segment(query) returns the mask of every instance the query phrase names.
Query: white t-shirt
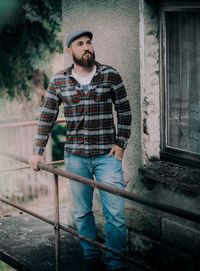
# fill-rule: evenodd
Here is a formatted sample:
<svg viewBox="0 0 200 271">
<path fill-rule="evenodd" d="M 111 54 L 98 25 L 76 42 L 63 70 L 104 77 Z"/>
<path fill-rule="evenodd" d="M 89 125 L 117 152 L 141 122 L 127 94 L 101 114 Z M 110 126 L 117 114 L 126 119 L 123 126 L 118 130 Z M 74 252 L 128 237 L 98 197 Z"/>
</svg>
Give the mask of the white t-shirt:
<svg viewBox="0 0 200 271">
<path fill-rule="evenodd" d="M 95 64 L 93 71 L 89 74 L 86 76 L 81 77 L 77 75 L 74 71 L 74 69 L 72 69 L 72 74 L 75 79 L 81 84 L 79 85 L 89 85 L 93 77 L 96 72 L 96 66 Z"/>
</svg>

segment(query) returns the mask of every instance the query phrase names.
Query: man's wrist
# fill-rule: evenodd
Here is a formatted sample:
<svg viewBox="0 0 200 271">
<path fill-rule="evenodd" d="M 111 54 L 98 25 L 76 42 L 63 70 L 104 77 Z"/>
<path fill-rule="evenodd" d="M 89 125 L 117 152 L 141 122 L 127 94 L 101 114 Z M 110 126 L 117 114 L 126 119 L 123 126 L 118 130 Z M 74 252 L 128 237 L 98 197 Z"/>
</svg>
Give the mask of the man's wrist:
<svg viewBox="0 0 200 271">
<path fill-rule="evenodd" d="M 39 147 L 35 147 L 33 150 L 33 155 L 41 155 L 42 156 L 44 152 L 44 149 Z"/>
<path fill-rule="evenodd" d="M 127 140 L 124 140 L 117 138 L 115 142 L 116 145 L 124 149 L 126 149 L 127 144 Z"/>
</svg>

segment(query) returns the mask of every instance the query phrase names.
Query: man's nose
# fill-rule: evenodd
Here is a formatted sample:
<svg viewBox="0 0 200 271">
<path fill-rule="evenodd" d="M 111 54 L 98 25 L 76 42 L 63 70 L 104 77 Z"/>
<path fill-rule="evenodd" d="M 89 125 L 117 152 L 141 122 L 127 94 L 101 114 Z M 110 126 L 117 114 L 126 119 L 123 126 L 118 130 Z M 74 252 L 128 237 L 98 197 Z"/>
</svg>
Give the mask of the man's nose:
<svg viewBox="0 0 200 271">
<path fill-rule="evenodd" d="M 85 52 L 86 51 L 89 51 L 89 45 L 88 44 L 84 44 L 83 48 Z"/>
</svg>

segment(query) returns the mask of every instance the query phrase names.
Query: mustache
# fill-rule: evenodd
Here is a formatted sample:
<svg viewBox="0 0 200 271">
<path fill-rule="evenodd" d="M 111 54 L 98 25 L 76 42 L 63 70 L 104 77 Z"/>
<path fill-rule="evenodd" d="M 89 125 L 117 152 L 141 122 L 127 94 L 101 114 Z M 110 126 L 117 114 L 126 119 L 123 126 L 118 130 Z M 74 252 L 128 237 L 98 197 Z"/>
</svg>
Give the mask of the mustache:
<svg viewBox="0 0 200 271">
<path fill-rule="evenodd" d="M 89 51 L 84 51 L 86 52 L 82 55 L 85 55 L 89 53 L 91 55 L 93 54 Z"/>
</svg>

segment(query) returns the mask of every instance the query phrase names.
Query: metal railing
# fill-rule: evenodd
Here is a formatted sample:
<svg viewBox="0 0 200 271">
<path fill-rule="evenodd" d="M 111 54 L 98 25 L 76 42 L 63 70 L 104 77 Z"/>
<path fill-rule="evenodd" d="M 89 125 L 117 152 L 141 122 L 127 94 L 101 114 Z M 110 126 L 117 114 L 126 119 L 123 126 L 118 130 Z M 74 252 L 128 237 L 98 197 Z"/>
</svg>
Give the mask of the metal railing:
<svg viewBox="0 0 200 271">
<path fill-rule="evenodd" d="M 143 198 L 140 196 L 133 193 L 116 188 L 106 184 L 97 183 L 96 181 L 68 172 L 55 167 L 56 161 L 48 164 L 39 163 L 38 168 L 54 174 L 55 195 L 54 204 L 54 221 L 39 215 L 16 204 L 10 202 L 0 197 L 1 202 L 8 204 L 43 221 L 54 226 L 55 232 L 55 245 L 56 271 L 60 271 L 60 229 L 61 229 L 81 239 L 89 242 L 95 245 L 104 250 L 109 251 L 119 256 L 129 263 L 135 263 L 140 265 L 144 265 L 142 262 L 122 254 L 112 249 L 107 247 L 101 243 L 94 240 L 89 239 L 82 235 L 72 228 L 62 224 L 59 220 L 59 200 L 58 175 L 69 179 L 73 181 L 76 181 L 113 194 L 133 201 L 168 213 L 199 223 L 200 223 L 200 215 L 162 203 Z M 24 163 L 28 164 L 28 159 L 21 156 L 15 155 L 9 153 L 3 152 L 3 154 L 10 158 L 12 158 Z M 153 270 L 150 266 L 145 265 L 145 269 Z M 64 161 L 59 161 L 60 163 Z"/>
<path fill-rule="evenodd" d="M 95 240 L 90 239 L 80 234 L 72 228 L 67 226 L 60 223 L 59 214 L 59 193 L 58 176 L 61 176 L 93 187 L 99 189 L 109 192 L 118 196 L 120 196 L 123 190 L 115 188 L 109 185 L 103 184 L 99 184 L 93 180 L 85 178 L 81 176 L 56 168 L 58 163 L 63 163 L 64 160 L 60 161 L 57 161 L 46 164 L 38 163 L 38 168 L 54 174 L 54 192 L 55 190 L 54 199 L 54 221 L 47 218 L 36 213 L 26 209 L 19 205 L 12 203 L 0 197 L 0 201 L 13 207 L 18 209 L 47 223 L 54 226 L 55 232 L 55 251 L 56 267 L 56 271 L 60 271 L 60 229 L 61 229 L 77 237 L 82 240 L 84 240 L 95 245 L 101 249 L 111 252 L 114 254 L 118 255 L 122 258 L 129 263 L 133 263 L 141 265 L 142 263 L 137 260 L 130 257 L 122 254 L 112 249 L 107 247 L 103 244 Z M 1 154 L 2 154 L 8 157 L 24 163 L 28 164 L 28 159 L 21 156 L 12 154 L 2 151 L 1 150 Z M 0 171 L 2 172 L 30 168 L 30 165 L 25 167 L 21 167 L 14 169 L 7 169 Z M 123 196 L 129 199 L 130 194 L 128 198 L 129 191 L 128 194 Z M 145 266 L 149 270 L 153 270 L 151 267 Z"/>
</svg>

